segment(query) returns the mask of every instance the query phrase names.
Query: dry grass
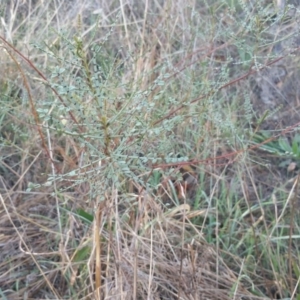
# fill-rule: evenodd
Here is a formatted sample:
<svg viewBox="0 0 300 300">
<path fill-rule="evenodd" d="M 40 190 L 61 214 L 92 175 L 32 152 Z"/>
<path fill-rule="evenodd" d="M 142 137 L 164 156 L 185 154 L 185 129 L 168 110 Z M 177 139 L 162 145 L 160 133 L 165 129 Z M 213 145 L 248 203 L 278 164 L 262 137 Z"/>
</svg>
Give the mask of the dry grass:
<svg viewBox="0 0 300 300">
<path fill-rule="evenodd" d="M 207 244 L 198 228 L 188 221 L 190 216 L 205 214 L 205 211 L 194 212 L 186 211 L 188 206 L 177 207 L 176 211 L 163 212 L 157 202 L 145 195 L 138 203 L 141 212 L 130 218 L 124 213 L 121 217 L 115 205 L 118 200 L 116 191 L 114 197 L 109 198 L 97 213 L 101 214 L 100 223 L 89 226 L 72 214 L 64 222 L 63 235 L 59 234 L 55 205 L 47 194 L 25 196 L 26 205 L 6 204 L 2 202 L 5 211 L 1 223 L 1 228 L 5 228 L 1 240 L 2 252 L 6 260 L 2 262 L 1 288 L 5 292 L 9 292 L 8 299 L 21 299 L 26 294 L 31 298 L 53 297 L 60 299 L 65 297 L 82 299 L 95 298 L 94 286 L 97 245 L 95 236 L 100 232 L 102 260 L 101 266 L 102 274 L 101 290 L 102 298 L 109 299 L 175 299 L 179 297 L 186 299 L 200 299 L 204 297 L 211 299 L 245 299 L 260 299 L 250 294 L 244 287 L 239 274 L 231 270 L 212 246 Z M 18 288 L 13 292 L 12 287 Z M 107 223 L 107 228 L 102 227 Z M 198 240 L 193 239 L 198 235 Z"/>
<path fill-rule="evenodd" d="M 287 82 L 267 82 L 266 75 L 274 65 L 285 64 L 293 82 L 297 82 L 298 48 L 284 34 L 291 31 L 291 38 L 296 37 L 298 12 L 289 7 L 284 18 L 274 16 L 276 9 L 270 0 L 259 3 L 251 1 L 131 1 L 35 1 L 1 2 L 0 59 L 4 76 L 0 78 L 1 103 L 0 122 L 1 129 L 0 150 L 0 299 L 241 299 L 299 299 L 298 204 L 298 160 L 300 156 L 299 145 L 296 139 L 298 97 L 289 93 L 297 84 L 289 88 Z M 251 90 L 258 79 L 269 84 L 268 91 L 277 88 L 276 101 L 282 94 L 291 103 L 283 108 L 290 113 L 276 115 L 278 108 L 258 103 Z M 279 39 L 284 51 L 276 53 Z M 278 139 L 279 135 L 289 137 L 287 141 Z M 272 130 L 260 134 L 262 128 Z M 288 156 L 287 149 L 294 153 Z"/>
</svg>

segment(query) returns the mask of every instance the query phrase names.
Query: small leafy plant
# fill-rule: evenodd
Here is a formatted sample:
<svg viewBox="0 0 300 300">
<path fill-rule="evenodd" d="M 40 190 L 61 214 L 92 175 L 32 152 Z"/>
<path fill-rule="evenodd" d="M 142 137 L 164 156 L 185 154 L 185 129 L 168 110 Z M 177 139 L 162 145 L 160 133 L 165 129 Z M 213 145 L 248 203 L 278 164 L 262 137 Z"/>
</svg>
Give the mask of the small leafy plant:
<svg viewBox="0 0 300 300">
<path fill-rule="evenodd" d="M 300 159 L 300 134 L 296 133 L 293 137 L 290 138 L 286 137 L 280 137 L 269 142 L 261 145 L 258 147 L 261 149 L 282 157 Z M 271 138 L 271 134 L 267 132 L 262 132 L 260 133 L 255 135 L 253 140 L 257 144 L 263 143 L 264 141 L 269 139 Z"/>
</svg>

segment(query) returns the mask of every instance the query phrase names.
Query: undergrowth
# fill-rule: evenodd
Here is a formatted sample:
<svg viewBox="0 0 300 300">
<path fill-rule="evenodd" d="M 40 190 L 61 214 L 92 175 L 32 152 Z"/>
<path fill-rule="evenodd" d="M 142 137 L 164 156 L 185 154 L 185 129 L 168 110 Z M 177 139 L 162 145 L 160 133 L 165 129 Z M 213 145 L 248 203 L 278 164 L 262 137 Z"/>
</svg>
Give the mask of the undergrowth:
<svg viewBox="0 0 300 300">
<path fill-rule="evenodd" d="M 277 6 L 269 1 L 218 1 L 204 1 L 142 1 L 130 4 L 98 2 L 94 4 L 61 1 L 32 1 L 1 4 L 1 66 L 4 75 L 0 81 L 1 106 L 0 117 L 1 130 L 0 143 L 1 234 L 0 293 L 2 299 L 299 299 L 299 240 L 298 180 L 299 140 L 296 108 L 298 99 L 295 95 L 288 99 L 292 110 L 284 104 L 272 106 L 266 99 L 284 85 L 277 73 L 271 83 L 263 77 L 274 68 L 288 69 L 297 65 L 297 10 L 293 5 Z M 289 115 L 284 121 L 280 111 L 282 106 Z M 253 87 L 265 81 L 270 85 L 259 89 Z M 259 90 L 262 96 L 258 100 L 254 94 Z"/>
</svg>

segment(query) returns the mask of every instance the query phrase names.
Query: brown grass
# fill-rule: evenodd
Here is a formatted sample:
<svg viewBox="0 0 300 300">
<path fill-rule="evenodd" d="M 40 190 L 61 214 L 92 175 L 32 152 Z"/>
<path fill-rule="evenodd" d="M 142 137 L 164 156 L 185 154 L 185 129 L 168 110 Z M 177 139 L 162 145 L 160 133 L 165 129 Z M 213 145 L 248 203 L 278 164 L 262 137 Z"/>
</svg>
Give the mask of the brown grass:
<svg viewBox="0 0 300 300">
<path fill-rule="evenodd" d="M 289 45 L 288 51 L 271 56 L 276 41 L 269 42 L 269 32 L 258 28 L 269 28 L 269 12 L 265 20 L 253 1 L 225 4 L 218 1 L 137 1 L 121 2 L 41 1 L 36 0 L 1 4 L 0 59 L 4 76 L 0 80 L 1 101 L 0 180 L 0 299 L 226 299 L 277 299 L 298 296 L 299 270 L 297 235 L 298 231 L 298 208 L 296 204 L 298 189 L 297 162 L 291 159 L 283 162 L 287 168 L 258 148 L 277 141 L 280 136 L 292 138 L 298 122 L 296 113 L 276 132 L 254 144 L 256 134 L 260 129 L 261 106 L 247 102 L 249 81 L 278 63 L 296 64 L 298 60 L 292 58 L 298 50 Z M 267 12 L 275 8 L 266 0 L 262 5 Z M 74 93 L 63 89 L 80 86 Z M 251 50 L 253 55 L 249 61 L 244 57 Z M 251 27 L 247 33 L 245 23 Z"/>
</svg>

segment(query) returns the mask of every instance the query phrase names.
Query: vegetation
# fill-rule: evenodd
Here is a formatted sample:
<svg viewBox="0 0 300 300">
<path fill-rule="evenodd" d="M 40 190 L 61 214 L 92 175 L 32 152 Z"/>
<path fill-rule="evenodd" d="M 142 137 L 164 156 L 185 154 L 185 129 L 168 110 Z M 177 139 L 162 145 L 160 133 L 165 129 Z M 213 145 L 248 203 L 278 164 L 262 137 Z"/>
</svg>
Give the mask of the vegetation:
<svg viewBox="0 0 300 300">
<path fill-rule="evenodd" d="M 271 299 L 300 299 L 300 261 L 299 244 L 300 220 L 298 200 L 299 126 L 299 57 L 298 16 L 297 3 L 233 0 L 193 1 L 48 1 L 30 0 L 26 1 L 3 1 L 0 5 L 0 58 L 2 74 L 0 78 L 0 291 L 1 299 Z"/>
</svg>

